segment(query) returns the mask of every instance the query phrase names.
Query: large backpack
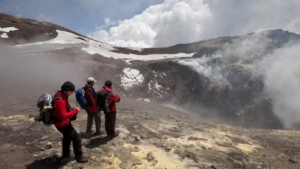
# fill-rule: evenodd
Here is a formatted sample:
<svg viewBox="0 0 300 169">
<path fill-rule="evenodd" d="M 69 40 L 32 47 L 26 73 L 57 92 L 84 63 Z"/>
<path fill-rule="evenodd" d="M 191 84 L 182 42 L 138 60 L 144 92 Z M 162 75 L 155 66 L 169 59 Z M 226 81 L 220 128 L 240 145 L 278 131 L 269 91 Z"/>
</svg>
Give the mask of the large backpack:
<svg viewBox="0 0 300 169">
<path fill-rule="evenodd" d="M 59 121 L 54 115 L 54 109 L 53 105 L 55 100 L 61 99 L 61 97 L 59 97 L 53 98 L 50 94 L 46 93 L 39 97 L 38 101 L 37 102 L 37 106 L 39 109 L 39 114 L 36 115 L 35 120 L 36 122 L 40 122 L 42 121 L 44 125 L 50 126 L 51 125 L 58 121 Z"/>
<path fill-rule="evenodd" d="M 109 108 L 108 99 L 108 94 L 110 94 L 105 91 L 99 91 L 96 93 L 97 99 L 97 103 L 99 111 L 105 111 Z"/>
<path fill-rule="evenodd" d="M 85 90 L 83 88 L 79 88 L 81 89 L 76 90 L 75 95 L 77 103 L 81 108 L 82 109 L 87 110 L 89 106 L 88 107 L 88 103 L 85 96 Z"/>
</svg>

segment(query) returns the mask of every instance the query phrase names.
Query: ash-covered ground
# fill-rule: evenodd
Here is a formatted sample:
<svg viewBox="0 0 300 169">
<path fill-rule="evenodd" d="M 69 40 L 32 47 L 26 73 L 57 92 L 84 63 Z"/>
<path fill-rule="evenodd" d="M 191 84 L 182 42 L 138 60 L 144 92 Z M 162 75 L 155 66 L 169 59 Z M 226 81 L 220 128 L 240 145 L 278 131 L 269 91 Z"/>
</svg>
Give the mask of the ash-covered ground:
<svg viewBox="0 0 300 169">
<path fill-rule="evenodd" d="M 240 128 L 203 120 L 180 111 L 176 110 L 154 103 L 134 100 L 127 98 L 122 98 L 122 102 L 118 104 L 117 119 L 117 129 L 121 131 L 120 135 L 112 140 L 108 140 L 105 134 L 95 137 L 85 134 L 86 127 L 86 112 L 80 111 L 77 120 L 73 124 L 82 137 L 82 145 L 85 156 L 89 158 L 89 162 L 85 164 L 79 164 L 73 159 L 61 162 L 58 158 L 61 154 L 61 143 L 62 135 L 52 126 L 45 126 L 41 123 L 34 123 L 33 118 L 37 111 L 34 106 L 28 106 L 28 102 L 35 102 L 35 99 L 28 98 L 26 102 L 11 103 L 9 106 L 13 108 L 9 110 L 1 109 L 0 126 L 1 161 L 0 168 L 9 168 L 14 169 L 25 168 L 30 169 L 49 168 L 104 168 L 113 169 L 122 168 L 126 169 L 131 168 L 166 168 L 170 169 L 215 168 L 219 169 L 226 168 L 296 168 L 300 168 L 300 158 L 299 154 L 300 142 L 300 132 L 289 130 L 250 129 Z M 102 124 L 101 129 L 103 130 L 104 119 L 102 115 Z M 1 107 L 6 103 L 1 100 Z M 75 106 L 74 101 L 71 105 Z"/>
</svg>

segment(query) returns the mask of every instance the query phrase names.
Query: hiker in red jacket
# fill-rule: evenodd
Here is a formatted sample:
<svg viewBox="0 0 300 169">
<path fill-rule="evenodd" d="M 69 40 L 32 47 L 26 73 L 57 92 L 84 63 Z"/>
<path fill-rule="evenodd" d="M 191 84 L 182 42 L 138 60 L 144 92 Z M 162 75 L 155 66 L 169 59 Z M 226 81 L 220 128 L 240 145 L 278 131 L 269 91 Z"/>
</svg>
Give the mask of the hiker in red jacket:
<svg viewBox="0 0 300 169">
<path fill-rule="evenodd" d="M 89 77 L 87 80 L 87 83 L 84 88 L 85 92 L 85 96 L 88 104 L 88 108 L 86 111 L 88 115 L 87 122 L 87 126 L 86 131 L 87 133 L 91 133 L 92 131 L 93 120 L 95 120 L 95 125 L 96 131 L 94 134 L 94 135 L 98 135 L 102 134 L 100 130 L 101 122 L 101 118 L 100 113 L 98 110 L 98 108 L 96 102 L 96 93 L 94 88 L 93 87 L 94 83 L 97 82 L 93 77 Z"/>
<path fill-rule="evenodd" d="M 104 111 L 105 117 L 105 129 L 108 137 L 112 139 L 113 138 L 119 135 L 119 131 L 115 131 L 116 115 L 116 103 L 120 102 L 120 98 L 117 94 L 112 92 L 112 82 L 109 80 L 107 80 L 101 90 L 102 91 L 106 91 L 108 94 L 108 102 L 109 106 L 107 110 Z"/>
<path fill-rule="evenodd" d="M 53 104 L 54 108 L 54 116 L 59 120 L 54 124 L 58 131 L 59 131 L 63 134 L 62 147 L 62 155 L 61 159 L 69 158 L 70 156 L 70 145 L 72 141 L 73 143 L 73 148 L 75 156 L 76 161 L 79 163 L 85 163 L 89 161 L 86 158 L 82 156 L 81 142 L 81 138 L 77 132 L 73 127 L 71 123 L 71 119 L 76 119 L 79 109 L 78 107 L 71 109 L 70 105 L 68 101 L 68 97 L 75 91 L 75 86 L 72 82 L 66 81 L 61 87 L 61 91 L 57 91 L 57 92 L 54 97 L 54 99 L 56 99 Z"/>
</svg>

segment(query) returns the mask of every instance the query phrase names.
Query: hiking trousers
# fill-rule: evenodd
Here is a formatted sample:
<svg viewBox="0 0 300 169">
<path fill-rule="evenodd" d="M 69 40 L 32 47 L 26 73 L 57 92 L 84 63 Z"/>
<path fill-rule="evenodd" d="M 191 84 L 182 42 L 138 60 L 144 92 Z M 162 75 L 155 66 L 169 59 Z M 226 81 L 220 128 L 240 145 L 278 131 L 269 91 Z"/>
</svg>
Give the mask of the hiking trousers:
<svg viewBox="0 0 300 169">
<path fill-rule="evenodd" d="M 87 127 L 86 132 L 91 132 L 92 130 L 93 120 L 95 120 L 95 124 L 96 132 L 100 132 L 101 122 L 101 117 L 99 112 L 95 113 L 91 113 L 87 111 L 88 116 L 87 117 Z"/>
<path fill-rule="evenodd" d="M 104 112 L 105 116 L 105 128 L 107 135 L 112 136 L 115 134 L 115 130 L 116 116 L 116 111 L 112 111 L 114 112 Z"/>
<path fill-rule="evenodd" d="M 62 156 L 66 156 L 70 155 L 70 148 L 71 140 L 73 144 L 73 148 L 75 156 L 79 156 L 82 155 L 81 143 L 81 139 L 79 135 L 75 129 L 73 127 L 71 123 L 67 125 L 62 127 L 56 127 L 58 131 L 59 131 L 63 134 L 62 147 Z"/>
</svg>

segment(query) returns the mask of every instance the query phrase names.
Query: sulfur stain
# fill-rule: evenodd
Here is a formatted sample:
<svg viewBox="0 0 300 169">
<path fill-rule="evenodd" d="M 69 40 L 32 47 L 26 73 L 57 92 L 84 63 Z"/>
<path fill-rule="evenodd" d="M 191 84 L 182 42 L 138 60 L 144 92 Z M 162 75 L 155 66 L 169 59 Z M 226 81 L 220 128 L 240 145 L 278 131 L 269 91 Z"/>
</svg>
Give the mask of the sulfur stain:
<svg viewBox="0 0 300 169">
<path fill-rule="evenodd" d="M 14 115 L 12 116 L 8 116 L 6 117 L 0 116 L 0 120 L 22 120 L 27 119 L 27 116 L 23 115 Z"/>
<path fill-rule="evenodd" d="M 148 168 L 159 168 L 178 169 L 183 169 L 187 167 L 182 163 L 182 159 L 177 155 L 169 152 L 165 152 L 165 151 L 152 145 L 138 145 L 137 147 L 141 150 L 137 152 L 131 152 L 132 155 L 139 159 L 140 159 L 141 165 L 137 165 L 131 168 L 137 168 L 141 169 Z M 150 161 L 147 160 L 147 153 L 150 152 L 153 154 L 154 159 Z M 132 145 L 128 144 L 124 144 L 123 147 L 130 149 L 133 147 Z"/>
<path fill-rule="evenodd" d="M 250 153 L 254 151 L 255 149 L 255 147 L 247 144 L 238 144 L 237 146 L 238 148 L 246 153 Z"/>
<path fill-rule="evenodd" d="M 113 161 L 113 168 L 116 169 L 122 169 L 120 168 L 121 162 L 121 160 L 119 158 L 115 157 Z"/>
</svg>

